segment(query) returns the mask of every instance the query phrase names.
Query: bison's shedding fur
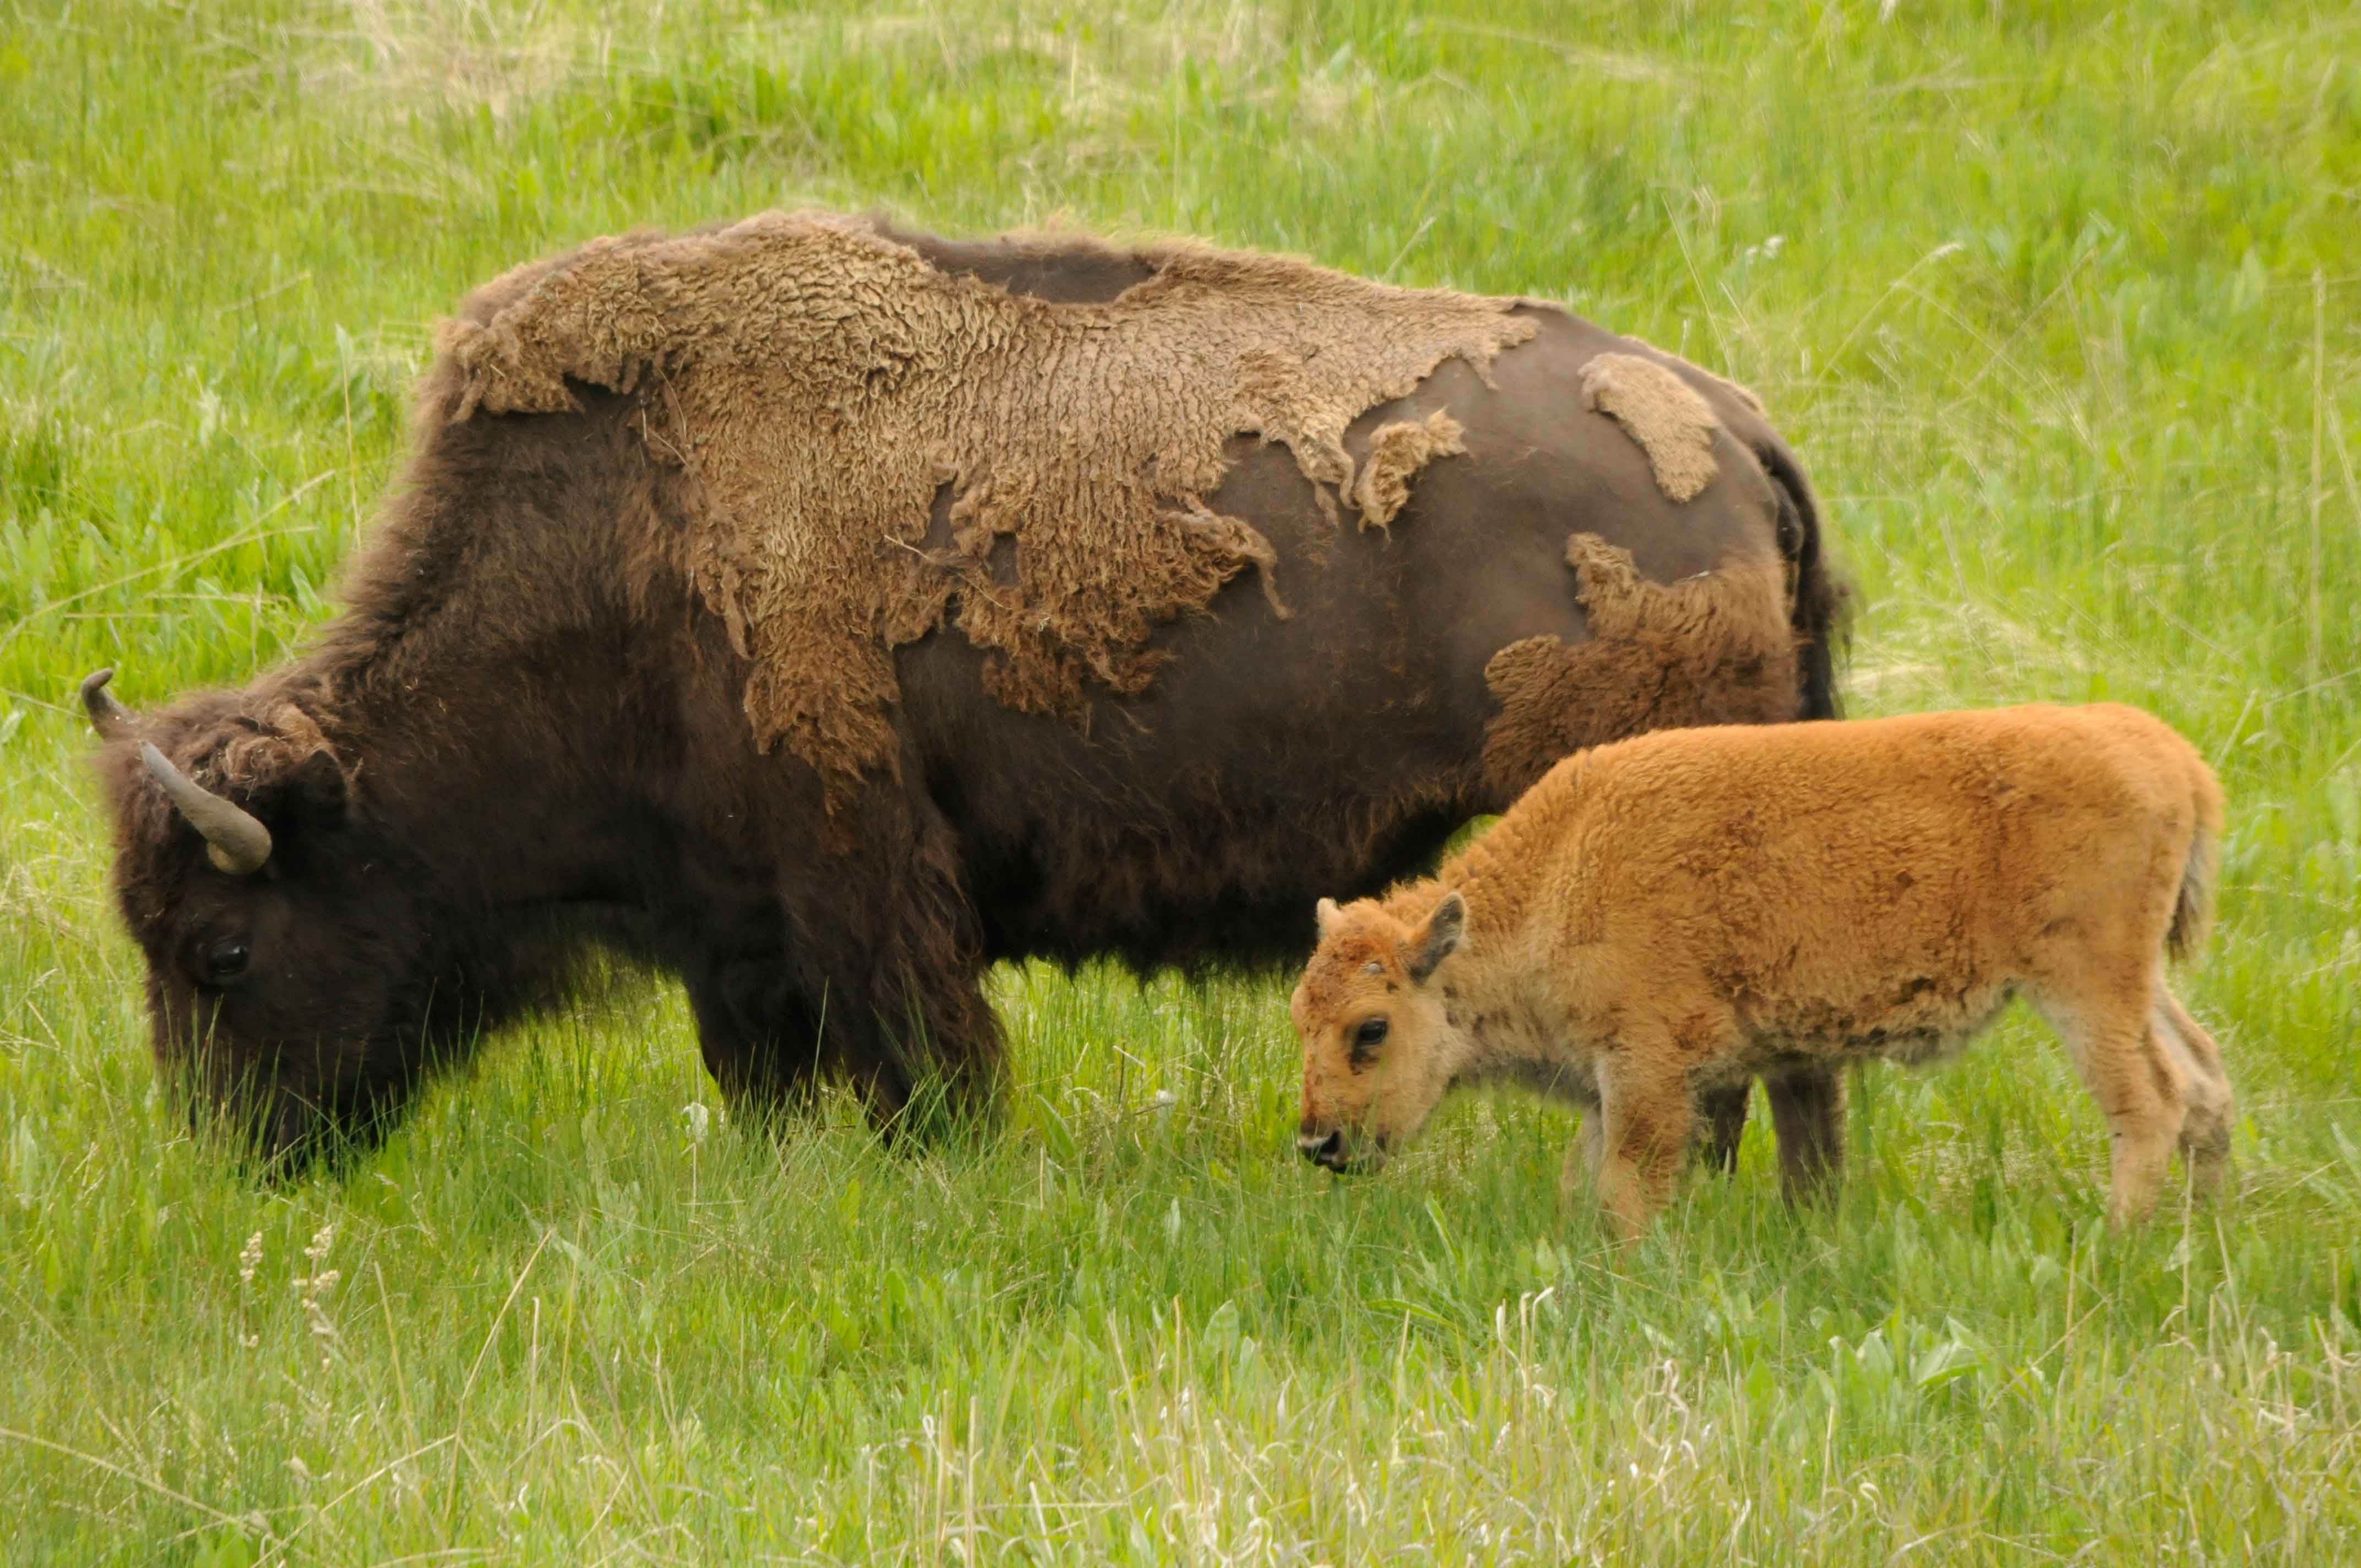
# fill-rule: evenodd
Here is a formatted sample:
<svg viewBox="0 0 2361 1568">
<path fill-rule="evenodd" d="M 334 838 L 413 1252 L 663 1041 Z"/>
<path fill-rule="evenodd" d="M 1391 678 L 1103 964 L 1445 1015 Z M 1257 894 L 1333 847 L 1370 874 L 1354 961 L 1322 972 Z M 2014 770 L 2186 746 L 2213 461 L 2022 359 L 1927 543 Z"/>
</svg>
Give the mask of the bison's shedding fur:
<svg viewBox="0 0 2361 1568">
<path fill-rule="evenodd" d="M 828 1076 L 850 1080 L 888 1124 L 932 1080 L 959 1106 L 990 1100 L 1002 1043 L 979 981 L 997 959 L 1114 958 L 1140 970 L 1297 960 L 1302 905 L 1322 891 L 1373 891 L 1424 864 L 1470 816 L 1502 809 L 1568 745 L 1656 723 L 1828 717 L 1839 607 L 1808 482 L 1756 407 L 1715 377 L 1542 303 L 1380 291 L 1308 268 L 1170 245 L 1124 250 L 1073 237 L 950 242 L 846 220 L 766 221 L 677 244 L 648 236 L 517 269 L 465 302 L 417 395 L 407 461 L 342 584 L 343 609 L 298 659 L 236 691 L 195 693 L 137 717 L 93 687 L 121 912 L 143 952 L 156 1052 L 286 1162 L 387 1124 L 419 1083 L 496 1025 L 570 995 L 601 948 L 680 978 L 710 1071 L 750 1111 L 793 1102 Z M 998 368 L 989 343 L 905 343 L 879 327 L 941 315 L 1113 354 L 1177 301 L 1235 337 L 1268 316 L 1256 402 L 1231 387 L 1179 389 L 1230 411 L 1160 455 L 1137 366 L 1101 366 L 1104 406 L 1062 401 L 1066 430 L 977 428 L 1056 401 L 1038 355 Z M 1580 367 L 1605 353 L 1652 356 L 1712 407 L 1716 477 L 1689 500 L 1670 500 L 1623 430 L 1581 403 Z M 894 486 L 870 510 L 799 459 L 775 494 L 818 502 L 752 519 L 716 511 L 763 493 L 760 455 L 788 428 L 879 430 L 896 389 L 925 381 L 941 449 L 885 454 Z M 844 690 L 773 707 L 774 679 L 814 689 L 754 631 L 782 560 L 799 549 L 850 574 L 841 597 L 804 595 L 827 646 L 857 650 Z M 797 274 L 800 303 L 738 331 L 722 308 L 772 247 L 858 259 L 862 300 Z M 175 775 L 225 800 L 268 858 L 208 845 L 160 783 Z M 1376 371 L 1319 368 L 1300 323 L 1322 313 L 1358 345 L 1410 323 Z M 1093 487 L 1045 434 L 1103 446 L 1102 416 L 1158 464 Z M 1104 603 L 1028 571 L 1186 559 L 1188 571 L 1113 584 Z M 722 380 L 799 403 L 708 422 Z M 1495 679 L 1494 656 L 1519 643 L 1558 651 L 1519 679 Z M 1031 453 L 1055 514 L 1021 504 L 1016 453 Z M 1738 663 L 1668 629 L 1700 608 Z M 1035 703 L 1009 681 L 1054 670 L 1058 700 Z M 1358 502 L 1388 516 L 1382 531 L 1344 521 Z M 1111 542 L 1094 558 L 1070 548 L 1080 528 Z"/>
<path fill-rule="evenodd" d="M 1243 433 L 1287 449 L 1324 505 L 1356 493 L 1345 429 L 1369 407 L 1408 395 L 1446 358 L 1462 359 L 1488 382 L 1492 359 L 1539 331 L 1510 301 L 1388 287 L 1286 258 L 1172 244 L 1142 254 L 1149 276 L 1109 302 L 1050 304 L 942 268 L 871 224 L 828 214 L 769 213 L 713 233 L 601 241 L 544 271 L 488 320 L 450 323 L 441 345 L 466 375 L 456 413 L 570 411 L 581 382 L 629 392 L 645 379 L 662 383 L 642 411 L 652 454 L 693 476 L 697 500 L 680 535 L 680 565 L 750 663 L 746 711 L 762 747 L 782 740 L 842 790 L 863 770 L 897 764 L 892 649 L 926 637 L 950 618 L 986 658 L 992 693 L 1022 711 L 1079 715 L 1087 678 L 1124 695 L 1143 691 L 1170 654 L 1147 645 L 1154 626 L 1203 607 L 1242 568 L 1256 566 L 1279 614 L 1278 553 L 1253 521 L 1206 504 L 1232 465 L 1226 444 Z M 947 499 L 950 548 L 927 550 L 930 501 Z M 1633 360 L 1684 394 L 1709 422 L 1703 400 L 1662 366 Z M 983 575 L 995 549 L 1012 552 L 1016 568 L 995 583 Z M 1379 431 L 1370 468 L 1381 488 L 1389 443 Z"/>
<path fill-rule="evenodd" d="M 2120 1222 L 2148 1212 L 2177 1146 L 2199 1191 L 2217 1189 L 2225 1171 L 2233 1097 L 2214 1043 L 2167 986 L 2164 964 L 2202 942 L 2222 820 L 2220 788 L 2196 751 L 2156 718 L 2119 705 L 1949 713 L 1828 725 L 1665 731 L 1597 748 L 1561 761 L 1482 839 L 1434 877 L 1343 907 L 1322 901 L 1319 945 L 1291 1001 L 1305 1052 L 1302 1150 L 1340 1169 L 1376 1163 L 1415 1134 L 1448 1089 L 1494 1079 L 1533 1083 L 1587 1106 L 1581 1142 L 1605 1209 L 1628 1235 L 1663 1204 L 1700 1092 L 1804 1069 L 1822 1093 L 1834 1065 L 1870 1058 L 1925 1061 L 1961 1046 L 2020 992 L 2055 1025 L 2114 1134 L 2112 1213 Z M 1837 1147 L 1780 1114 L 1783 1171 L 1795 1190 L 1833 1172 Z"/>
<path fill-rule="evenodd" d="M 1612 352 L 1599 356 L 1584 367 L 1582 383 L 1586 406 L 1614 418 L 1645 453 L 1658 486 L 1675 500 L 1688 500 L 1710 483 L 1718 471 L 1711 437 L 1719 423 L 1709 404 L 1683 378 L 1650 357 Z"/>
</svg>

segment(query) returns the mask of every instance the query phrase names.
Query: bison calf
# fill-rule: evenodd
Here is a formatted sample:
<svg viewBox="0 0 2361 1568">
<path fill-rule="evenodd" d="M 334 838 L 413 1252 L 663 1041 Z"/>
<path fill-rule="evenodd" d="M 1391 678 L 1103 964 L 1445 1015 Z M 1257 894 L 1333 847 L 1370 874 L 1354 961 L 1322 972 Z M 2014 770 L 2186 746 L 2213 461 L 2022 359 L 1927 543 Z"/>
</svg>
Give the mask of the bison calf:
<svg viewBox="0 0 2361 1568">
<path fill-rule="evenodd" d="M 2151 1209 L 2177 1142 L 2197 1190 L 2217 1190 L 2225 1172 L 2233 1099 L 2215 1044 L 2167 987 L 2164 966 L 2202 940 L 2223 811 L 2218 784 L 2192 747 L 2153 716 L 2117 705 L 1933 714 L 1851 723 L 1669 730 L 1582 751 L 1556 764 L 1466 854 L 1379 900 L 1319 904 L 1319 944 L 1290 1002 L 1306 1056 L 1300 1148 L 1331 1169 L 1373 1168 L 1418 1130 L 1451 1088 L 1514 1080 L 1586 1106 L 1581 1148 L 1603 1203 L 1624 1235 L 1636 1235 L 1665 1198 L 1703 1092 L 1868 1057 L 1927 1062 L 1965 1043 L 2021 991 L 2060 1034 L 2114 1135 L 2112 1216 L 2120 1223 Z M 1794 1191 L 1829 1151 L 1798 1149 L 1781 1126 L 1783 1172 Z"/>
</svg>

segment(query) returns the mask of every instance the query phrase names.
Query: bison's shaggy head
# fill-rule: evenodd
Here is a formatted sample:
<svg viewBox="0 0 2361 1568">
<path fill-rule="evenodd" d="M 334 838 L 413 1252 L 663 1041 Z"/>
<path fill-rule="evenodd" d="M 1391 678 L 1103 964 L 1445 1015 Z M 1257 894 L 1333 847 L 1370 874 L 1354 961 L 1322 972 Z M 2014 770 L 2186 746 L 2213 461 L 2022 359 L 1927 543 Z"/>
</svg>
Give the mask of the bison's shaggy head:
<svg viewBox="0 0 2361 1568">
<path fill-rule="evenodd" d="M 98 760 L 116 824 L 115 891 L 129 930 L 145 952 L 155 1054 L 169 1080 L 186 1090 L 199 1121 L 223 1119 L 276 1170 L 290 1169 L 346 1137 L 366 1137 L 405 1094 L 423 1065 L 432 988 L 419 984 L 431 934 L 400 854 L 370 830 L 354 799 L 354 777 L 311 718 L 292 702 L 261 707 L 241 694 L 204 694 L 141 722 L 111 696 L 104 670 L 83 684 L 83 701 L 107 746 Z"/>
<path fill-rule="evenodd" d="M 1304 1047 L 1304 1082 L 1298 1146 L 1306 1157 L 1334 1171 L 1373 1170 L 1418 1132 L 1450 1085 L 1463 1042 L 1436 974 L 1442 963 L 1463 943 L 1466 916 L 1465 899 L 1454 891 L 1415 922 L 1404 921 L 1372 899 L 1340 907 L 1328 899 L 1319 905 L 1320 942 L 1290 1001 L 1290 1013 Z"/>
</svg>

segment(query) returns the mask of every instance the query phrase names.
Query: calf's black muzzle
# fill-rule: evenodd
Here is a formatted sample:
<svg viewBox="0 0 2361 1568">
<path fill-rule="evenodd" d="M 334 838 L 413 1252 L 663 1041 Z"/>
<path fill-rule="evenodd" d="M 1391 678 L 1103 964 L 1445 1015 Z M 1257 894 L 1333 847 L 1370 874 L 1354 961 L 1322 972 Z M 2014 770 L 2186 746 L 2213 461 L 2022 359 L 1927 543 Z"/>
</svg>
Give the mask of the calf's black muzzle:
<svg viewBox="0 0 2361 1568">
<path fill-rule="evenodd" d="M 1297 1146 L 1305 1158 L 1333 1171 L 1342 1172 L 1350 1168 L 1344 1133 L 1341 1129 L 1332 1129 L 1323 1135 L 1307 1132 L 1298 1135 Z"/>
</svg>

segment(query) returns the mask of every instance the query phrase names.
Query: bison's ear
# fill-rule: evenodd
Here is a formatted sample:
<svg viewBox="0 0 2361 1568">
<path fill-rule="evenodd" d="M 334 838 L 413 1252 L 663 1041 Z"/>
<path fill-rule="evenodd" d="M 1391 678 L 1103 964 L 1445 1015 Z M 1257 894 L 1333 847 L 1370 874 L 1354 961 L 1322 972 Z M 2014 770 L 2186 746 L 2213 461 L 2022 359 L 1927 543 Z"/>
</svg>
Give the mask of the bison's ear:
<svg viewBox="0 0 2361 1568">
<path fill-rule="evenodd" d="M 1333 898 L 1323 897 L 1318 900 L 1315 910 L 1318 934 L 1321 940 L 1326 940 L 1334 928 L 1340 914 L 1339 907 Z"/>
<path fill-rule="evenodd" d="M 1422 927 L 1404 943 L 1407 970 L 1413 982 L 1423 984 L 1444 959 L 1462 945 L 1466 914 L 1466 905 L 1461 894 L 1454 890 L 1440 902 Z"/>
<path fill-rule="evenodd" d="M 334 754 L 324 748 L 312 752 L 296 766 L 291 778 L 290 798 L 307 825 L 332 829 L 342 826 L 349 810 L 349 782 Z"/>
</svg>

